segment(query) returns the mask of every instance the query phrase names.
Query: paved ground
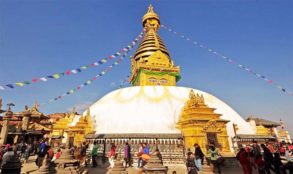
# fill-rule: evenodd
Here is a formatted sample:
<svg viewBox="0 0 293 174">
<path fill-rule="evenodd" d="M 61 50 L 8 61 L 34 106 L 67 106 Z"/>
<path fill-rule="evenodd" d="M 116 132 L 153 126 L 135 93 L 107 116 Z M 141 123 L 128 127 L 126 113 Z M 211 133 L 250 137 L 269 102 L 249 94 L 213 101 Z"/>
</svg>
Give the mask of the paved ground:
<svg viewBox="0 0 293 174">
<path fill-rule="evenodd" d="M 36 157 L 30 157 L 29 161 L 28 162 L 23 164 L 22 171 L 22 173 L 28 173 L 32 174 L 35 173 L 38 168 L 35 163 L 35 161 Z M 235 165 L 226 166 L 221 166 L 223 167 L 223 171 L 222 174 L 241 174 L 242 172 L 241 168 L 237 165 L 233 164 Z M 90 174 L 107 174 L 108 172 L 107 168 L 108 166 L 107 162 L 106 164 L 95 168 L 90 167 L 90 166 L 86 168 L 88 169 Z M 169 168 L 168 174 L 175 170 L 177 171 L 177 174 L 185 174 L 186 172 L 182 167 L 174 166 L 170 167 Z M 138 169 L 135 167 L 131 168 L 128 168 L 127 170 L 129 174 L 136 174 L 138 173 Z"/>
</svg>

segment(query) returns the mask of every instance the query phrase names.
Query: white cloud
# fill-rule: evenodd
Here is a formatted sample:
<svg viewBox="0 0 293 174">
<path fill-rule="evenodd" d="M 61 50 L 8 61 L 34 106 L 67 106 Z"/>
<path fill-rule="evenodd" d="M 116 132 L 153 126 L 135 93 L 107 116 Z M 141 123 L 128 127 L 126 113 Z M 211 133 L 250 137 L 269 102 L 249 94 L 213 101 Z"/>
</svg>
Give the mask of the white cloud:
<svg viewBox="0 0 293 174">
<path fill-rule="evenodd" d="M 87 108 L 93 104 L 93 102 L 87 101 L 80 103 L 75 105 L 74 108 L 75 106 L 76 110 L 79 114 L 82 114 Z M 71 108 L 67 108 L 67 109 L 69 112 L 72 111 L 73 107 L 69 107 Z"/>
</svg>

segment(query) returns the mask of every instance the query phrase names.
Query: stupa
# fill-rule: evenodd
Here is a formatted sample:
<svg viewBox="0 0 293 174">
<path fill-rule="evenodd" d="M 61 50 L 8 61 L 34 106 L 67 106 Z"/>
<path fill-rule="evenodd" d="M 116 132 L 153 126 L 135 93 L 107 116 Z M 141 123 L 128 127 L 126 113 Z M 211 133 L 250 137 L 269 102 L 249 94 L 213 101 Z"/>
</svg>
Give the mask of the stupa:
<svg viewBox="0 0 293 174">
<path fill-rule="evenodd" d="M 202 123 L 204 132 L 201 132 L 200 143 L 209 142 L 210 134 L 215 144 L 224 147 L 225 151 L 233 151 L 231 137 L 235 136 L 233 124 L 238 126 L 237 134 L 252 134 L 254 133 L 249 123 L 245 121 L 242 117 L 227 104 L 211 94 L 199 90 L 186 87 L 181 87 L 175 86 L 180 79 L 180 67 L 175 64 L 166 46 L 158 33 L 160 26 L 160 19 L 157 13 L 155 13 L 151 5 L 142 19 L 142 24 L 145 31 L 145 34 L 131 62 L 131 75 L 129 80 L 133 86 L 113 91 L 107 94 L 89 107 L 93 124 L 93 130 L 95 134 L 88 135 L 87 139 L 97 141 L 103 149 L 103 154 L 107 154 L 112 142 L 118 145 L 118 149 L 122 149 L 125 142 L 129 142 L 132 148 L 133 158 L 138 150 L 139 144 L 143 142 L 150 144 L 152 150 L 158 147 L 163 157 L 163 163 L 167 165 L 184 165 L 184 151 L 185 147 L 184 138 L 188 133 L 188 144 L 190 145 L 197 142 L 195 132 L 188 131 L 188 128 L 184 127 L 185 121 L 193 118 L 192 114 L 198 114 L 194 118 L 204 120 Z M 189 96 L 191 91 L 201 97 L 204 101 L 203 108 L 196 109 L 191 112 L 184 111 L 184 107 L 190 98 Z M 217 120 L 220 125 L 208 121 L 211 117 Z M 200 113 L 205 111 L 205 115 Z M 86 110 L 83 115 L 87 114 Z"/>
</svg>

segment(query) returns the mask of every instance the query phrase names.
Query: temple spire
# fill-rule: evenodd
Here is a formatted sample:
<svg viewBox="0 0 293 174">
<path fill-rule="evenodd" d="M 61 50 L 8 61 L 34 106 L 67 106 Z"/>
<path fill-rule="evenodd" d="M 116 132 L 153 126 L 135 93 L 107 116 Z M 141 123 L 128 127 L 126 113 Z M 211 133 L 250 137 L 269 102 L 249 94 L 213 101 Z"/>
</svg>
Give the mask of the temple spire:
<svg viewBox="0 0 293 174">
<path fill-rule="evenodd" d="M 151 4 L 148 8 L 148 9 L 147 13 L 143 16 L 142 21 L 143 26 L 146 30 L 147 31 L 151 30 L 149 29 L 154 29 L 156 31 L 159 29 L 160 25 L 160 20 L 158 15 L 154 12 L 153 7 Z"/>
<path fill-rule="evenodd" d="M 160 27 L 160 19 L 157 13 L 155 13 L 152 5 L 150 5 L 147 11 L 142 18 L 142 24 L 145 30 L 145 34 L 132 60 L 132 67 L 130 81 L 133 85 L 138 85 L 142 86 L 149 85 L 175 86 L 177 81 L 180 79 L 180 67 L 174 65 L 174 62 L 171 60 L 169 52 L 166 47 L 164 43 L 157 32 Z"/>
</svg>

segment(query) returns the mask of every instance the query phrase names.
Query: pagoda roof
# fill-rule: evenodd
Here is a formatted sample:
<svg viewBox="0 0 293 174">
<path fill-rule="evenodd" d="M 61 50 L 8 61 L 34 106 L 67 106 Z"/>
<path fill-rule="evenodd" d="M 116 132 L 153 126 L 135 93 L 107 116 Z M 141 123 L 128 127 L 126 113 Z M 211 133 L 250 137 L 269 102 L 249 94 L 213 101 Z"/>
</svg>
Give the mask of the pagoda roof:
<svg viewBox="0 0 293 174">
<path fill-rule="evenodd" d="M 16 116 L 18 117 L 22 117 L 26 114 L 30 114 L 30 117 L 34 119 L 35 118 L 44 119 L 48 119 L 50 118 L 46 116 L 41 112 L 40 112 L 38 108 L 38 104 L 35 104 L 30 110 L 28 106 L 25 106 L 25 110 L 20 112 L 15 113 Z"/>
<path fill-rule="evenodd" d="M 276 122 L 267 120 L 265 119 L 255 117 L 251 116 L 250 116 L 245 120 L 247 121 L 254 120 L 257 126 L 261 125 L 264 126 L 272 127 L 276 127 L 280 126 L 280 124 Z"/>
<path fill-rule="evenodd" d="M 21 118 L 20 118 L 15 115 L 13 115 L 9 122 L 9 125 L 18 125 L 20 121 L 21 122 L 22 121 Z M 3 123 L 3 117 L 0 117 L 0 125 L 4 124 Z"/>
<path fill-rule="evenodd" d="M 30 125 L 29 128 L 29 129 L 34 130 L 38 130 L 51 131 L 51 129 L 45 126 L 38 123 L 34 123 Z"/>
</svg>

